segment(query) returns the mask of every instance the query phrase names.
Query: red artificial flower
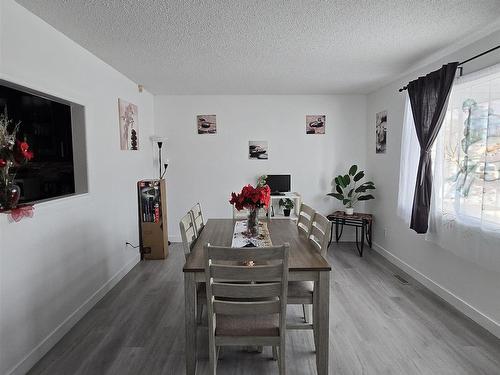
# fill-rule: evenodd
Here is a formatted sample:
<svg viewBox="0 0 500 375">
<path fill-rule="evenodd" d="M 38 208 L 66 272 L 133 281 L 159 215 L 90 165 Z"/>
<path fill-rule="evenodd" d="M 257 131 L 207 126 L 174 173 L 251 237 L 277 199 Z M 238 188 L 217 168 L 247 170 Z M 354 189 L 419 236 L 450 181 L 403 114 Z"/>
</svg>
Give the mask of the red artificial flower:
<svg viewBox="0 0 500 375">
<path fill-rule="evenodd" d="M 29 151 L 29 146 L 27 142 L 21 142 L 17 141 L 19 149 L 20 150 L 22 155 L 26 160 L 30 160 L 34 157 L 34 153 L 31 151 Z"/>
<path fill-rule="evenodd" d="M 7 164 L 7 163 L 4 159 L 0 159 L 0 168 L 2 168 L 6 166 Z"/>
<path fill-rule="evenodd" d="M 260 186 L 256 188 L 250 185 L 244 186 L 239 194 L 233 192 L 230 199 L 229 203 L 234 205 L 237 210 L 242 210 L 243 208 L 254 209 L 252 208 L 268 207 L 270 200 L 270 188 L 266 185 L 262 187 Z"/>
</svg>

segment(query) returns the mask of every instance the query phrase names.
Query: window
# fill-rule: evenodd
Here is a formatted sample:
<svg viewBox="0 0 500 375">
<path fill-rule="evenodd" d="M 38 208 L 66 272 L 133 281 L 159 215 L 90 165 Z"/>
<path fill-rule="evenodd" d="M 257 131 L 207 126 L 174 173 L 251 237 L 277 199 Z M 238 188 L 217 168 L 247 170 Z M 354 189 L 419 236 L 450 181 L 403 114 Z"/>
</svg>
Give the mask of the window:
<svg viewBox="0 0 500 375">
<path fill-rule="evenodd" d="M 20 187 L 21 194 L 19 203 L 33 203 L 65 196 L 87 192 L 87 178 L 84 117 L 84 107 L 80 105 L 23 87 L 0 79 L 0 112 L 7 110 L 9 118 L 20 125 L 17 134 L 18 140 L 26 140 L 35 156 L 28 164 L 17 168 L 11 167 L 15 175 L 14 183 Z"/>
<path fill-rule="evenodd" d="M 500 165 L 500 65 L 457 79 L 451 91 L 446 116 L 432 151 L 433 171 L 433 188 L 428 232 L 425 238 L 463 258 L 489 269 L 497 270 L 500 263 Z M 414 127 L 410 104 L 408 99 L 402 138 L 398 207 L 398 213 L 408 224 L 410 221 L 418 162 L 420 150 Z"/>
<path fill-rule="evenodd" d="M 436 198 L 435 214 L 441 215 L 450 220 L 457 220 L 472 225 L 481 225 L 493 230 L 500 227 L 500 69 L 491 69 L 481 74 L 458 79 L 451 92 L 447 111 L 434 151 L 434 170 L 435 182 L 434 191 Z"/>
</svg>

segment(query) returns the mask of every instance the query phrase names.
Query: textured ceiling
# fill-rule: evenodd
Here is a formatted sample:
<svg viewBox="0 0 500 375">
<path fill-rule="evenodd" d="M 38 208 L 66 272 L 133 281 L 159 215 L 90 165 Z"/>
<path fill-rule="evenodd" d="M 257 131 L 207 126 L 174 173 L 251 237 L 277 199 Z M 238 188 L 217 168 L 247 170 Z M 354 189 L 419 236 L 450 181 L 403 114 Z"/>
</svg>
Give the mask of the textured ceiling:
<svg viewBox="0 0 500 375">
<path fill-rule="evenodd" d="M 154 94 L 298 94 L 365 93 L 393 79 L 418 61 L 458 41 L 471 33 L 500 18 L 500 0 L 340 0 L 336 1 L 314 0 L 154 0 L 147 1 L 127 0 L 78 0 L 17 0 L 25 7 L 109 64 Z"/>
</svg>

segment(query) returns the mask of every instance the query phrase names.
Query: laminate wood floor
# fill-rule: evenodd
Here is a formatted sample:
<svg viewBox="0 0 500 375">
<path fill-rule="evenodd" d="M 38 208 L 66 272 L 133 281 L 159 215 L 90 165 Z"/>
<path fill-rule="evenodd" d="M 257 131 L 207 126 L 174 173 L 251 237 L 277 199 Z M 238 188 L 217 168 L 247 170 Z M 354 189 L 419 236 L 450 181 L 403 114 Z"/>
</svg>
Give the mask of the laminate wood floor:
<svg viewBox="0 0 500 375">
<path fill-rule="evenodd" d="M 356 374 L 412 374 L 453 375 L 500 374 L 500 341 L 438 297 L 404 274 L 375 252 L 367 250 L 363 258 L 358 257 L 353 244 L 333 244 L 329 250 L 329 261 L 332 265 L 330 329 L 330 373 L 342 375 Z M 169 260 L 141 262 L 114 288 L 31 370 L 30 374 L 56 375 L 61 374 L 184 374 L 184 307 L 182 266 L 185 258 L 180 244 L 172 244 Z M 277 362 L 271 360 L 271 348 L 265 348 L 263 353 L 247 352 L 240 348 L 226 348 L 218 364 L 218 374 L 277 374 Z M 312 331 L 288 331 L 287 336 L 287 374 L 316 374 Z M 198 337 L 199 353 L 198 374 L 208 374 L 207 328 L 200 328 Z M 301 308 L 291 307 L 288 312 L 290 319 L 300 318 Z M 393 276 L 397 273 L 409 281 L 405 285 Z"/>
</svg>

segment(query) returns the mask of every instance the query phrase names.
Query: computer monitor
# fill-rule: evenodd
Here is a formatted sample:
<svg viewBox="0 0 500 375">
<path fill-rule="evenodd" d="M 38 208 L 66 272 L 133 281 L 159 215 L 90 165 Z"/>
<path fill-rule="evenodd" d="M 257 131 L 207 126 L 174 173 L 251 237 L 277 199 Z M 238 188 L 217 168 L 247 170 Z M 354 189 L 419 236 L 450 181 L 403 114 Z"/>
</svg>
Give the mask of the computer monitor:
<svg viewBox="0 0 500 375">
<path fill-rule="evenodd" d="M 278 195 L 282 194 L 286 192 L 290 192 L 291 188 L 291 175 L 268 175 L 266 180 L 267 184 L 270 188 L 272 195 Z"/>
</svg>

